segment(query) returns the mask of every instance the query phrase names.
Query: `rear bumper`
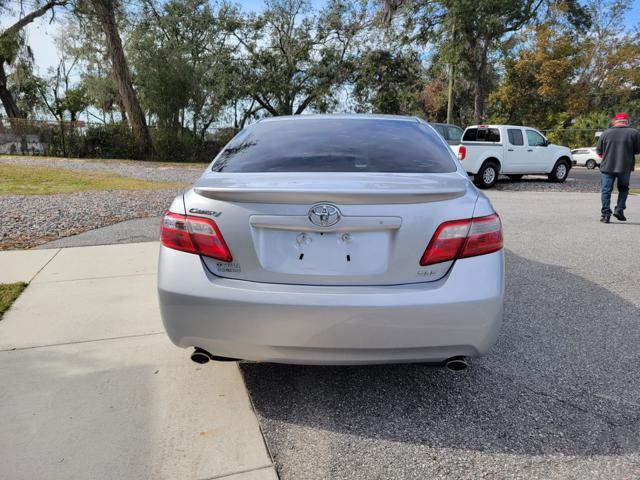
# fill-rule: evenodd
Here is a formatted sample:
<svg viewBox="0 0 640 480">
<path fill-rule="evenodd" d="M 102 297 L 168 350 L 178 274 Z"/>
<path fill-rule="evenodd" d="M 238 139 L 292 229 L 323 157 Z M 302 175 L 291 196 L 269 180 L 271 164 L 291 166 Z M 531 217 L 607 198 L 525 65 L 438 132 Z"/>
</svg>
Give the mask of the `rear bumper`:
<svg viewBox="0 0 640 480">
<path fill-rule="evenodd" d="M 215 355 L 248 360 L 313 364 L 354 364 L 416 362 L 438 362 L 456 355 L 478 356 L 486 353 L 496 340 L 502 319 L 504 290 L 504 261 L 503 252 L 457 261 L 449 274 L 438 282 L 392 286 L 336 287 L 270 284 L 220 278 L 208 272 L 198 256 L 161 247 L 158 280 L 158 286 L 162 319 L 168 335 L 175 344 L 184 348 L 195 346 L 203 348 Z"/>
</svg>

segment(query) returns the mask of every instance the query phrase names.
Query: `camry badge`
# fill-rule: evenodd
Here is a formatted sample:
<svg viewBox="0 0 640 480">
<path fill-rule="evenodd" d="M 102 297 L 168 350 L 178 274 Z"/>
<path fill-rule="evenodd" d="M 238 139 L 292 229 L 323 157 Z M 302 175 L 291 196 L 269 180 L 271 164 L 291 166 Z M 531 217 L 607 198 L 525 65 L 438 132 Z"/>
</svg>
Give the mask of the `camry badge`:
<svg viewBox="0 0 640 480">
<path fill-rule="evenodd" d="M 339 210 L 336 206 L 329 204 L 316 204 L 310 210 L 308 216 L 309 220 L 315 225 L 323 227 L 329 227 L 334 225 L 341 219 L 341 214 Z"/>
</svg>

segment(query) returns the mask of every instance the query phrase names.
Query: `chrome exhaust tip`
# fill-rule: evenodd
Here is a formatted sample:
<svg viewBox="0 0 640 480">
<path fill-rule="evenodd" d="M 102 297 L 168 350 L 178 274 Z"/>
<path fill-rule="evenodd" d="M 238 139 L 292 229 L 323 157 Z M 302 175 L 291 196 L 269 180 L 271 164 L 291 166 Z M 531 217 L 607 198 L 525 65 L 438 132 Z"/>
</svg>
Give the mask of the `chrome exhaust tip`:
<svg viewBox="0 0 640 480">
<path fill-rule="evenodd" d="M 467 357 L 461 356 L 453 357 L 445 361 L 445 366 L 448 370 L 453 371 L 461 371 L 466 370 L 469 366 L 469 362 Z"/>
<path fill-rule="evenodd" d="M 198 347 L 196 347 L 190 357 L 192 361 L 198 364 L 204 364 L 208 363 L 211 359 L 211 355 L 206 351 Z"/>
</svg>

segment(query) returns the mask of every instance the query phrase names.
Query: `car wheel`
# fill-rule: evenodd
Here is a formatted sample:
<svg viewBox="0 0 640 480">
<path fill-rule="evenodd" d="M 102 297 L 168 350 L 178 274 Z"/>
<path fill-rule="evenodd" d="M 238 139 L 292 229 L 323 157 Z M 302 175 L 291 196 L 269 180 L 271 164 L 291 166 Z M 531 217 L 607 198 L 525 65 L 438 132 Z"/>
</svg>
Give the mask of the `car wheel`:
<svg viewBox="0 0 640 480">
<path fill-rule="evenodd" d="M 585 165 L 587 169 L 593 169 L 596 167 L 596 163 L 595 160 L 591 159 L 588 159 Z"/>
<path fill-rule="evenodd" d="M 564 182 L 568 175 L 569 171 L 569 167 L 566 161 L 558 161 L 554 167 L 552 171 L 548 176 L 549 180 L 553 182 L 560 183 Z"/>
<path fill-rule="evenodd" d="M 521 174 L 518 174 L 514 175 L 508 175 L 509 178 L 513 181 L 518 181 L 522 180 L 523 175 Z"/>
<path fill-rule="evenodd" d="M 483 164 L 479 171 L 474 176 L 474 183 L 480 188 L 485 189 L 493 187 L 497 181 L 499 173 L 499 169 L 498 165 L 492 162 L 488 162 Z"/>
</svg>

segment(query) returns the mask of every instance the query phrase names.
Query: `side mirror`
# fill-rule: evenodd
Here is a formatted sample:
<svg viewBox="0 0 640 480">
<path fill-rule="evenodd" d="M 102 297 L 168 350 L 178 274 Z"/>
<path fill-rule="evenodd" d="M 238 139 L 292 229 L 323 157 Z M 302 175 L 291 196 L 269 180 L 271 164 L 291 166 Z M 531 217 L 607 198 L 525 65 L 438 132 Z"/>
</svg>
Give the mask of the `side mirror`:
<svg viewBox="0 0 640 480">
<path fill-rule="evenodd" d="M 547 139 L 545 139 L 543 143 L 543 146 L 546 147 L 550 145 L 550 141 Z"/>
</svg>

